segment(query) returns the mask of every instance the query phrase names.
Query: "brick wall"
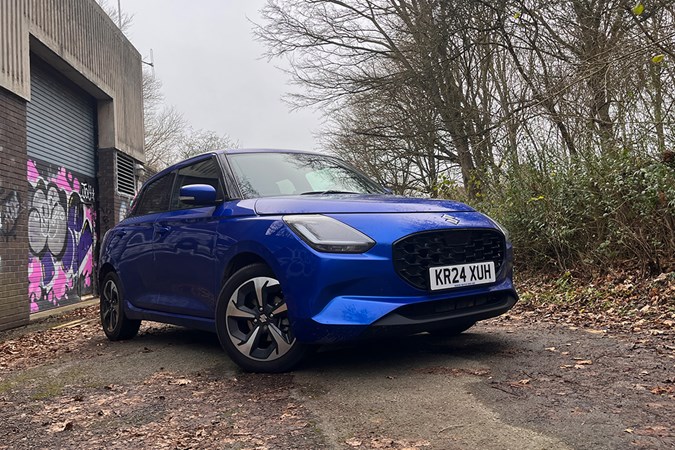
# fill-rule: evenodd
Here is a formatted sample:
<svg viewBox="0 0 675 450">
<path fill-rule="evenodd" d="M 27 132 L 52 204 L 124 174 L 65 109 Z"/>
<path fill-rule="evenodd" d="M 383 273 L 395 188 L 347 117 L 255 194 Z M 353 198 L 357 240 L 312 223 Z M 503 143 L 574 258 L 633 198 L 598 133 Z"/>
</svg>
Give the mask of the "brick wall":
<svg viewBox="0 0 675 450">
<path fill-rule="evenodd" d="M 27 323 L 29 318 L 28 277 L 27 271 L 28 247 L 27 218 L 26 204 L 28 187 L 27 176 L 26 109 L 25 101 L 4 89 L 0 88 L 0 331 Z"/>
<path fill-rule="evenodd" d="M 115 190 L 115 154 L 116 150 L 112 148 L 98 149 L 98 191 L 99 236 L 100 241 L 107 231 L 117 223 L 115 209 L 115 199 L 116 195 Z"/>
</svg>

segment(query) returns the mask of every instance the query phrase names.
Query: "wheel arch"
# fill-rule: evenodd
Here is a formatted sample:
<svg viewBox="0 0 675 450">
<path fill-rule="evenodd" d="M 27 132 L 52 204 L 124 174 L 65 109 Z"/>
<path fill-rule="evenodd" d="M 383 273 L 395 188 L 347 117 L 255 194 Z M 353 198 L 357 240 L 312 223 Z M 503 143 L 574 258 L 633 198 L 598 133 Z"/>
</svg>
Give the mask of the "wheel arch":
<svg viewBox="0 0 675 450">
<path fill-rule="evenodd" d="M 246 251 L 239 253 L 230 259 L 226 266 L 221 279 L 221 288 L 233 274 L 242 268 L 249 265 L 259 263 L 264 264 L 274 271 L 274 269 L 270 263 L 266 259 L 260 255 L 251 251 Z"/>
<path fill-rule="evenodd" d="M 108 262 L 107 262 L 103 264 L 103 265 L 99 270 L 98 282 L 99 290 L 102 288 L 103 281 L 108 274 L 112 272 L 116 272 L 116 270 L 112 264 Z"/>
</svg>

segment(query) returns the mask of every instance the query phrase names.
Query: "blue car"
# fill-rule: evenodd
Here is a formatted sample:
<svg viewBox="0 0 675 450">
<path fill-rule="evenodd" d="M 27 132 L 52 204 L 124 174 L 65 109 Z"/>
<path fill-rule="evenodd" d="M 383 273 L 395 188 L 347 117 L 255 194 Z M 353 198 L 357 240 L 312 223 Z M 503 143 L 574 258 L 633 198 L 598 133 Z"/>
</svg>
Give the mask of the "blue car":
<svg viewBox="0 0 675 450">
<path fill-rule="evenodd" d="M 464 204 L 452 201 L 395 196 L 346 163 L 334 157 L 308 152 L 269 150 L 226 150 L 201 155 L 171 166 L 151 178 L 142 188 L 126 218 L 106 234 L 101 244 L 99 268 L 100 313 L 103 330 L 111 341 L 135 337 L 142 319 L 213 331 L 233 361 L 246 371 L 277 372 L 291 370 L 316 344 L 329 344 L 367 338 L 423 332 L 451 335 L 460 333 L 479 321 L 505 313 L 518 301 L 512 282 L 512 249 L 507 233 L 498 223 Z"/>
</svg>

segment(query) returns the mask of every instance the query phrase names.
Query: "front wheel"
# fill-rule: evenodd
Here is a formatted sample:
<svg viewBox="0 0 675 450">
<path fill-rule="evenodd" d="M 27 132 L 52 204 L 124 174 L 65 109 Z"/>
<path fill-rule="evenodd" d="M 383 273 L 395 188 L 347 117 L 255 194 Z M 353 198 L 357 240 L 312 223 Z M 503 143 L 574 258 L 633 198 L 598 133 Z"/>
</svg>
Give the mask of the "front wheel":
<svg viewBox="0 0 675 450">
<path fill-rule="evenodd" d="M 100 315 L 102 327 L 109 340 L 113 341 L 130 339 L 137 335 L 142 321 L 129 319 L 125 314 L 123 306 L 124 292 L 120 280 L 116 273 L 112 272 L 107 274 L 102 283 L 103 287 L 100 296 Z"/>
<path fill-rule="evenodd" d="M 270 269 L 265 264 L 253 264 L 238 270 L 225 284 L 219 297 L 216 309 L 216 325 L 219 341 L 233 361 L 246 371 L 274 373 L 288 371 L 303 358 L 307 351 L 307 346 L 297 341 L 291 328 L 287 307 L 280 283 Z"/>
</svg>

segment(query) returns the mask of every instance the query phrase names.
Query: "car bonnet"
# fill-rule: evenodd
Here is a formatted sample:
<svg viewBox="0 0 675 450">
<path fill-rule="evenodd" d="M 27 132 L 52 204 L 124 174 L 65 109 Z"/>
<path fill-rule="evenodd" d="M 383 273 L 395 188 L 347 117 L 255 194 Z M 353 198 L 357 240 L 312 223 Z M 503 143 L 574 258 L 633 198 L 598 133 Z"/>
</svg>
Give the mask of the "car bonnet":
<svg viewBox="0 0 675 450">
<path fill-rule="evenodd" d="M 360 213 L 377 213 L 454 212 L 467 212 L 474 211 L 471 207 L 459 202 L 444 200 L 404 197 L 391 195 L 339 195 L 315 195 L 303 197 L 299 196 L 275 197 L 262 198 L 257 200 L 255 206 L 256 213 L 260 215 L 299 214 L 337 214 Z"/>
</svg>

